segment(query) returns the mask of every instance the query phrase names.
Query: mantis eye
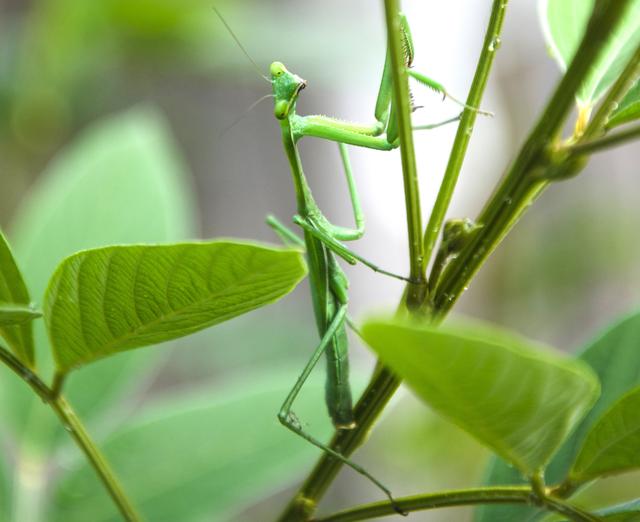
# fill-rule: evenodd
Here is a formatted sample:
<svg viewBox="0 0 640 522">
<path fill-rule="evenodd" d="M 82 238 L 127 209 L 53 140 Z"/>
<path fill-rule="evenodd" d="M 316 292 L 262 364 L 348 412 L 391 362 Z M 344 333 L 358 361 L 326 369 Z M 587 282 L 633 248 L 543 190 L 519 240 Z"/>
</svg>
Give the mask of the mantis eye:
<svg viewBox="0 0 640 522">
<path fill-rule="evenodd" d="M 271 75 L 275 77 L 279 77 L 283 75 L 286 69 L 285 69 L 284 65 L 280 62 L 273 62 L 270 67 L 270 71 Z"/>
<path fill-rule="evenodd" d="M 285 101 L 278 101 L 275 105 L 274 110 L 274 114 L 277 119 L 281 120 L 285 118 L 286 118 L 288 110 L 288 103 Z"/>
</svg>

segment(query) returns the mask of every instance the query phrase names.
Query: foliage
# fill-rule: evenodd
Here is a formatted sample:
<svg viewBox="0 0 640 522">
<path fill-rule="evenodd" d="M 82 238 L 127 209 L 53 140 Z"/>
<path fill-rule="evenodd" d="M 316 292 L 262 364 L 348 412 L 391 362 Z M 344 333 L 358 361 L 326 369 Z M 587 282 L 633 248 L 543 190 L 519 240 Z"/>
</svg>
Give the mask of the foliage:
<svg viewBox="0 0 640 522">
<path fill-rule="evenodd" d="M 195 205 L 186 168 L 162 116 L 153 107 L 136 108 L 90 126 L 56 156 L 13 221 L 11 242 L 0 232 L 0 359 L 10 370 L 0 380 L 5 443 L 15 449 L 14 466 L 0 466 L 0 494 L 12 500 L 0 506 L 0 520 L 106 521 L 143 519 L 137 508 L 150 520 L 199 520 L 230 517 L 289 485 L 294 471 L 308 463 L 314 448 L 276 425 L 275 414 L 288 391 L 276 376 L 254 373 L 230 387 L 223 372 L 215 382 L 172 393 L 171 367 L 189 361 L 188 347 L 175 341 L 272 304 L 293 291 L 309 271 L 316 322 L 335 369 L 327 386 L 327 400 L 345 387 L 346 323 L 352 326 L 380 360 L 354 411 L 354 424 L 337 430 L 328 447 L 303 433 L 308 421 L 323 438 L 329 434 L 327 416 L 317 403 L 320 386 L 312 379 L 293 414 L 286 400 L 278 419 L 326 451 L 279 518 L 284 521 L 308 520 L 344 463 L 384 488 L 368 471 L 349 460 L 402 381 L 442 419 L 462 429 L 493 454 L 483 486 L 400 498 L 359 506 L 318 520 L 357 520 L 405 511 L 474 504 L 476 521 L 538 520 L 551 514 L 576 521 L 637 519 L 639 498 L 586 511 L 572 498 L 585 487 L 613 475 L 640 469 L 640 316 L 636 313 L 613 325 L 573 357 L 490 324 L 460 321 L 441 324 L 481 266 L 542 192 L 560 181 L 579 174 L 593 154 L 639 137 L 640 110 L 640 0 L 541 0 L 541 26 L 549 48 L 564 74 L 526 140 L 476 220 L 445 220 L 500 40 L 507 1 L 494 0 L 477 65 L 440 190 L 427 225 L 423 231 L 406 62 L 414 52 L 398 0 L 384 0 L 389 47 L 376 118 L 384 132 L 318 116 L 293 119 L 301 127 L 311 120 L 309 135 L 386 150 L 400 146 L 408 225 L 409 275 L 398 313 L 370 318 L 358 326 L 346 314 L 348 284 L 337 257 L 385 272 L 352 253 L 341 242 L 361 236 L 362 218 L 345 148 L 341 149 L 358 229 L 354 231 L 330 225 L 314 202 L 301 169 L 296 142 L 305 133 L 286 124 L 304 82 L 276 62 L 270 70 L 293 95 L 285 99 L 276 84 L 276 108 L 297 192 L 304 241 L 270 218 L 270 223 L 292 249 L 233 239 L 195 241 Z M 120 30 L 142 61 L 158 41 L 171 42 L 166 51 L 200 62 L 205 24 L 196 23 L 202 4 L 194 0 L 186 7 L 145 1 L 150 17 L 121 0 L 84 5 L 64 0 L 41 2 L 27 32 L 28 49 L 37 50 L 40 63 L 15 73 L 16 89 L 0 82 L 0 100 L 10 98 L 11 129 L 25 145 L 64 123 L 69 101 L 59 94 L 82 91 L 86 76 L 103 67 L 105 33 Z M 254 334 L 266 350 L 265 333 L 280 341 L 272 324 Z M 76 32 L 62 34 L 60 26 L 68 16 L 76 18 Z M 578 113 L 571 136 L 562 135 L 576 102 Z M 290 323 L 279 335 L 292 345 L 297 325 Z M 235 350 L 221 342 L 206 347 L 213 354 Z M 289 398 L 293 399 L 309 373 L 305 370 Z M 440 84 L 426 83 L 451 98 Z M 319 348 L 307 371 L 323 353 Z"/>
</svg>

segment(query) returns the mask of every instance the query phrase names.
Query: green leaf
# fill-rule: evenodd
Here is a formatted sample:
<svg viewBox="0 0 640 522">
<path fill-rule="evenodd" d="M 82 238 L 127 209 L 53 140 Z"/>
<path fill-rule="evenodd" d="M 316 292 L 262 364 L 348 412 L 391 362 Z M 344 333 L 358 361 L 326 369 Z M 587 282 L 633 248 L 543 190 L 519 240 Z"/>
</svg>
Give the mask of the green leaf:
<svg viewBox="0 0 640 522">
<path fill-rule="evenodd" d="M 592 371 L 582 364 L 520 337 L 485 326 L 470 326 L 437 328 L 394 321 L 374 321 L 366 322 L 362 331 L 364 338 L 385 363 L 401 376 L 418 396 L 439 413 L 461 427 L 529 476 L 544 468 L 553 454 L 596 399 L 599 391 L 598 381 Z"/>
<path fill-rule="evenodd" d="M 45 319 L 58 370 L 65 373 L 77 367 L 116 353 L 181 337 L 240 315 L 277 300 L 291 291 L 305 275 L 306 269 L 300 252 L 229 241 L 215 241 L 208 243 L 190 243 L 171 245 L 114 246 L 80 252 L 66 259 L 56 271 L 47 290 L 45 302 Z"/>
<path fill-rule="evenodd" d="M 33 295 L 43 296 L 48 282 L 56 266 L 66 257 L 80 250 L 112 244 L 151 243 L 183 241 L 194 237 L 197 207 L 190 191 L 190 178 L 163 115 L 149 107 L 140 107 L 100 120 L 86 129 L 58 155 L 30 190 L 14 218 L 11 229 L 15 253 Z M 166 351 L 149 350 L 106 360 L 74 375 L 67 384 L 66 393 L 85 422 L 98 418 L 118 399 L 125 399 L 135 385 L 154 373 L 166 357 Z M 35 437 L 47 444 L 53 436 L 66 438 L 67 434 L 58 427 L 48 408 L 16 377 L 4 371 L 1 376 L 1 414 L 17 438 L 30 441 L 24 448 L 36 446 Z M 34 324 L 39 368 L 48 381 L 54 365 L 43 320 Z"/>
<path fill-rule="evenodd" d="M 289 486 L 307 466 L 311 465 L 319 450 L 287 430 L 276 421 L 276 414 L 295 377 L 295 371 L 290 374 L 247 379 L 234 385 L 204 390 L 190 396 L 160 401 L 112 436 L 101 446 L 128 493 L 147 519 L 155 522 L 240 520 L 234 514 Z M 121 520 L 113 505 L 84 459 L 79 455 L 74 464 L 60 463 L 67 472 L 56 481 L 50 520 L 57 522 L 116 522 Z M 323 385 L 320 379 L 308 384 L 296 404 L 296 412 L 313 433 L 323 439 L 331 433 L 330 423 L 324 407 L 316 401 L 323 401 Z M 278 502 L 274 507 L 262 506 L 260 520 L 274 520 L 281 506 Z"/>
<path fill-rule="evenodd" d="M 581 106 L 593 106 L 618 77 L 640 43 L 640 0 L 634 0 L 604 47 L 600 57 L 591 67 L 591 71 L 577 93 L 577 99 Z M 572 59 L 584 35 L 588 20 L 595 4 L 595 0 L 542 0 L 540 4 L 540 18 L 545 38 L 553 56 L 564 72 Z"/>
<path fill-rule="evenodd" d="M 566 476 L 586 435 L 602 415 L 630 389 L 640 385 L 640 353 L 637 346 L 640 341 L 640 314 L 636 313 L 619 321 L 599 335 L 584 348 L 579 357 L 593 368 L 601 383 L 601 393 L 598 400 L 557 454 L 553 458 L 546 472 L 547 483 L 554 484 L 561 482 Z M 477 514 L 476 521 L 481 522 L 508 522 L 514 520 L 524 521 L 532 520 L 539 512 L 538 508 L 523 506 L 484 506 Z M 487 485 L 519 484 L 522 480 L 520 474 L 498 458 L 491 463 L 488 473 Z"/>
<path fill-rule="evenodd" d="M 42 313 L 29 306 L 22 306 L 3 303 L 0 302 L 0 328 L 3 327 L 24 324 L 42 316 Z"/>
<path fill-rule="evenodd" d="M 0 230 L 0 300 L 1 304 L 18 305 L 24 305 L 21 309 L 28 308 L 31 302 L 28 291 L 20 271 L 5 237 Z M 0 310 L 0 335 L 6 342 L 13 353 L 27 366 L 33 367 L 35 362 L 32 328 L 30 321 L 17 321 L 23 323 L 10 322 L 9 314 L 13 316 L 14 321 L 19 318 L 19 311 L 15 308 L 12 313 L 8 308 L 4 307 Z"/>
<path fill-rule="evenodd" d="M 100 121 L 87 129 L 53 161 L 29 195 L 17 214 L 11 228 L 16 255 L 34 295 L 43 295 L 52 272 L 63 259 L 77 251 L 106 245 L 169 241 L 193 237 L 195 227 L 194 204 L 189 188 L 189 178 L 163 115 L 148 107 L 139 107 Z"/>
<path fill-rule="evenodd" d="M 640 521 L 640 499 L 636 499 L 634 500 L 599 510 L 596 513 L 604 518 L 607 522 L 636 522 Z"/>
<path fill-rule="evenodd" d="M 601 518 L 599 519 L 609 522 L 640 522 L 640 499 L 636 499 L 628 502 L 596 510 L 593 513 Z M 564 520 L 561 522 L 569 522 Z"/>
<path fill-rule="evenodd" d="M 640 81 L 636 81 L 634 85 L 625 96 L 620 103 L 617 109 L 612 113 L 607 122 L 607 127 L 610 128 L 627 123 L 640 118 Z"/>
<path fill-rule="evenodd" d="M 593 426 L 587 434 L 570 472 L 570 478 L 573 482 L 580 483 L 599 477 L 622 472 L 640 467 L 640 387 L 636 387 L 610 408 Z"/>
</svg>

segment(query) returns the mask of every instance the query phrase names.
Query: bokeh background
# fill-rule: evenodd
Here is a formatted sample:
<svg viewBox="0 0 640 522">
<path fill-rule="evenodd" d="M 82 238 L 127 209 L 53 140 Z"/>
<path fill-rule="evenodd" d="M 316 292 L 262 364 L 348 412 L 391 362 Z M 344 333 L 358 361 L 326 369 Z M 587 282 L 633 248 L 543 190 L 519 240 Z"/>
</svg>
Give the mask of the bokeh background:
<svg viewBox="0 0 640 522">
<path fill-rule="evenodd" d="M 35 301 L 40 303 L 48 275 L 62 257 L 78 249 L 107 243 L 234 237 L 276 242 L 263 217 L 272 212 L 286 222 L 295 211 L 293 188 L 269 100 L 246 112 L 270 88 L 235 44 L 207 0 L 37 0 L 0 0 L 0 225 L 8 235 L 25 270 Z M 151 520 L 269 520 L 275 516 L 317 455 L 278 425 L 274 414 L 317 340 L 306 283 L 278 304 L 183 340 L 97 364 L 84 378 L 74 376 L 70 391 L 134 497 Z M 540 199 L 484 267 L 456 308 L 458 312 L 486 319 L 573 352 L 616 317 L 637 307 L 640 291 L 637 187 L 638 144 L 595 157 L 581 176 L 554 186 Z M 298 105 L 299 113 L 320 113 L 357 121 L 370 121 L 385 53 L 385 38 L 381 3 L 368 0 L 301 2 L 282 0 L 215 2 L 263 73 L 275 59 L 309 81 Z M 102 490 L 43 407 L 35 404 L 7 370 L 0 375 L 4 411 L 1 515 L 6 521 L 118 520 Z M 545 49 L 534 2 L 514 2 L 509 6 L 501 45 L 483 103 L 496 117 L 478 119 L 449 217 L 475 216 L 536 118 L 560 75 Z M 437 418 L 407 392 L 401 390 L 357 459 L 399 495 L 479 484 L 489 454 L 465 434 Z M 405 4 L 416 46 L 415 68 L 443 83 L 454 95 L 464 99 L 481 44 L 491 2 L 406 0 Z M 352 158 L 367 218 L 368 234 L 353 247 L 388 270 L 404 272 L 408 263 L 399 154 L 353 149 Z M 333 222 L 351 223 L 348 197 L 335 144 L 306 139 L 301 144 L 303 162 L 318 202 Z M 423 215 L 426 220 L 445 166 L 456 126 L 449 126 L 417 136 Z M 403 286 L 359 266 L 346 268 L 352 282 L 352 314 L 357 318 L 372 310 L 393 309 Z M 346 469 L 321 507 L 325 511 L 379 498 L 367 482 Z M 331 432 L 322 407 L 322 372 L 320 368 L 301 403 L 300 415 L 314 433 L 324 437 Z M 457 114 L 459 108 L 417 85 L 415 122 L 431 123 Z M 355 388 L 362 388 L 374 361 L 354 337 L 353 348 Z M 603 481 L 593 498 L 628 499 L 633 477 Z M 414 514 L 414 520 L 449 521 L 470 519 L 470 509 Z M 46 361 L 46 340 L 40 331 L 39 356 Z M 161 177 L 162 192 L 149 188 Z"/>
</svg>

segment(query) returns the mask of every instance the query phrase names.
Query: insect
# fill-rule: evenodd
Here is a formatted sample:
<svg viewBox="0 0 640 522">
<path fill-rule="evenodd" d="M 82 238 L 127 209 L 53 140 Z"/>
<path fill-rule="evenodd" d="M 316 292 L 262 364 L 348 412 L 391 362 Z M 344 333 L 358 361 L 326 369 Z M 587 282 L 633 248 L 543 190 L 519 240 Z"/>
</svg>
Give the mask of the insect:
<svg viewBox="0 0 640 522">
<path fill-rule="evenodd" d="M 319 115 L 300 116 L 295 111 L 300 92 L 307 86 L 307 82 L 287 69 L 281 62 L 273 62 L 269 69 L 274 101 L 274 115 L 279 122 L 283 146 L 290 165 L 297 201 L 298 214 L 293 217 L 293 222 L 303 230 L 303 240 L 272 215 L 266 221 L 286 243 L 302 247 L 306 250 L 312 299 L 317 327 L 321 339 L 278 413 L 279 421 L 289 429 L 366 477 L 384 492 L 394 502 L 390 490 L 363 468 L 307 433 L 292 409 L 295 400 L 308 377 L 320 358 L 327 354 L 326 401 L 329 415 L 336 429 L 353 429 L 355 425 L 349 381 L 348 341 L 347 336 L 348 279 L 337 262 L 338 257 L 351 264 L 362 263 L 377 272 L 406 281 L 409 279 L 384 270 L 353 252 L 343 243 L 361 238 L 365 230 L 364 218 L 349 158 L 347 145 L 387 151 L 400 146 L 392 94 L 391 62 L 388 49 L 374 112 L 375 120 L 372 124 L 353 123 Z M 347 183 L 355 224 L 354 229 L 331 224 L 316 203 L 304 173 L 297 144 L 305 135 L 337 142 Z M 409 69 L 413 60 L 413 45 L 407 19 L 401 15 L 405 62 L 409 75 L 421 83 L 466 107 L 448 94 L 442 85 Z M 223 18 L 218 15 L 242 50 L 257 68 Z M 459 119 L 458 116 L 438 124 L 422 126 L 415 129 L 429 129 Z"/>
</svg>

